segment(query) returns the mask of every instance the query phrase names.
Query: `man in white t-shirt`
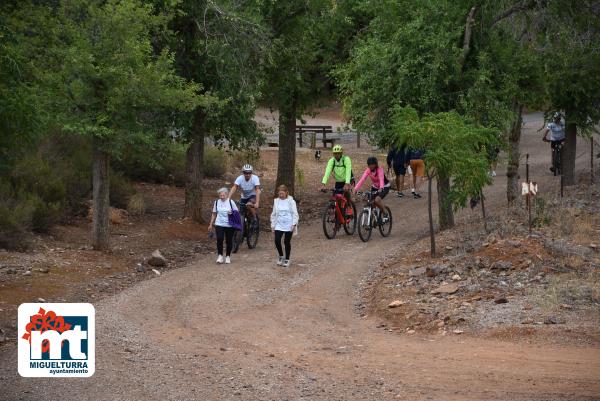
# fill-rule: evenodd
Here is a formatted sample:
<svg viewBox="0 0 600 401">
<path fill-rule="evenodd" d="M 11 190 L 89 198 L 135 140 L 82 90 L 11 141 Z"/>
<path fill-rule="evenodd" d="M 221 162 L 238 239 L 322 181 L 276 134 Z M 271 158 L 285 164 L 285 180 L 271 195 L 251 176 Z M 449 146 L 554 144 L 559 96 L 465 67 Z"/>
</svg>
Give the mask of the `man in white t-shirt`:
<svg viewBox="0 0 600 401">
<path fill-rule="evenodd" d="M 249 164 L 245 164 L 242 169 L 242 174 L 235 181 L 230 192 L 229 198 L 231 199 L 239 187 L 241 191 L 240 205 L 245 206 L 252 220 L 253 220 L 260 203 L 260 182 L 259 177 L 253 174 L 253 167 Z"/>
<path fill-rule="evenodd" d="M 553 122 L 549 123 L 543 137 L 543 141 L 551 143 L 551 148 L 554 149 L 561 146 L 565 139 L 566 135 L 565 130 L 565 126 L 562 120 L 561 114 L 557 112 L 554 115 Z M 549 170 L 554 171 L 553 165 Z M 550 138 L 548 140 L 548 134 L 550 134 Z"/>
</svg>

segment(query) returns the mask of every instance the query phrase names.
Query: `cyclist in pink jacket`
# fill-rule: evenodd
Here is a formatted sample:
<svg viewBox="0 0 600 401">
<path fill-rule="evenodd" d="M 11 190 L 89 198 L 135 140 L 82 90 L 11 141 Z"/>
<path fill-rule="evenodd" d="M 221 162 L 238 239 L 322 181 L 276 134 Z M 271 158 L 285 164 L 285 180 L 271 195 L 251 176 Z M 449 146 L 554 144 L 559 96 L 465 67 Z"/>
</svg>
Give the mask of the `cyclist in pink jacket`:
<svg viewBox="0 0 600 401">
<path fill-rule="evenodd" d="M 355 192 L 359 190 L 368 177 L 370 178 L 372 183 L 371 192 L 374 193 L 378 193 L 373 203 L 383 212 L 385 212 L 385 207 L 382 201 L 389 192 L 390 190 L 390 183 L 385 174 L 383 168 L 378 166 L 378 161 L 376 157 L 370 157 L 366 160 L 368 166 L 354 188 Z"/>
</svg>

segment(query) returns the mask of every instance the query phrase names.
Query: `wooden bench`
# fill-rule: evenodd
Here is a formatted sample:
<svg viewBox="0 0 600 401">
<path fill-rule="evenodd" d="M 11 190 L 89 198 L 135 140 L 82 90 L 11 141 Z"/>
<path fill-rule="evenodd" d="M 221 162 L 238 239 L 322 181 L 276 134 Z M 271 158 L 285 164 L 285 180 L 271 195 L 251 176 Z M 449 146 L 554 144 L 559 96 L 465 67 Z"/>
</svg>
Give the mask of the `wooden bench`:
<svg viewBox="0 0 600 401">
<path fill-rule="evenodd" d="M 308 133 L 312 134 L 311 137 L 310 147 L 313 149 L 316 148 L 316 133 L 322 133 L 322 139 L 323 147 L 326 148 L 328 143 L 330 143 L 332 148 L 335 144 L 335 142 L 341 139 L 340 137 L 331 137 L 327 138 L 327 134 L 332 134 L 333 130 L 332 126 L 301 125 L 303 126 L 297 126 L 295 131 L 298 135 L 298 141 L 301 148 L 303 145 L 303 134 Z"/>
</svg>

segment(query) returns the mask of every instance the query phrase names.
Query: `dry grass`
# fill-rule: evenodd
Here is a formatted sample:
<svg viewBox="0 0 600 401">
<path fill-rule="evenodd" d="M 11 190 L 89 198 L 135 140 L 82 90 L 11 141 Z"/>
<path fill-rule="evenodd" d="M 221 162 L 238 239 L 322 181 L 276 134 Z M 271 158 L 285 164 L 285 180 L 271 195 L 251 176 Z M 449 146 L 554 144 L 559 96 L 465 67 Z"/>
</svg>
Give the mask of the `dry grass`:
<svg viewBox="0 0 600 401">
<path fill-rule="evenodd" d="M 554 275 L 549 278 L 549 284 L 545 287 L 536 287 L 532 293 L 532 300 L 541 308 L 546 311 L 555 311 L 560 309 L 561 305 L 592 304 L 596 304 L 600 303 L 600 272 L 595 271 L 589 272 L 577 272 Z"/>
<path fill-rule="evenodd" d="M 139 216 L 145 214 L 146 208 L 146 203 L 144 197 L 140 194 L 133 194 L 129 199 L 127 206 L 127 210 L 130 215 L 135 216 Z"/>
</svg>

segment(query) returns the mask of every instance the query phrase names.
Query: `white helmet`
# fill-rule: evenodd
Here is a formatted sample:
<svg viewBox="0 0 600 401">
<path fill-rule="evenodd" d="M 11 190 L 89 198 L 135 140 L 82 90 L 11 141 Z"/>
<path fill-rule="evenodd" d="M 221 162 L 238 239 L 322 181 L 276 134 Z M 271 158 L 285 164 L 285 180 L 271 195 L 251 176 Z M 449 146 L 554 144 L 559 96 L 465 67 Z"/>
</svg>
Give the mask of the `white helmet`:
<svg viewBox="0 0 600 401">
<path fill-rule="evenodd" d="M 253 171 L 253 167 L 249 164 L 245 164 L 242 168 L 242 172 L 251 172 Z"/>
</svg>

